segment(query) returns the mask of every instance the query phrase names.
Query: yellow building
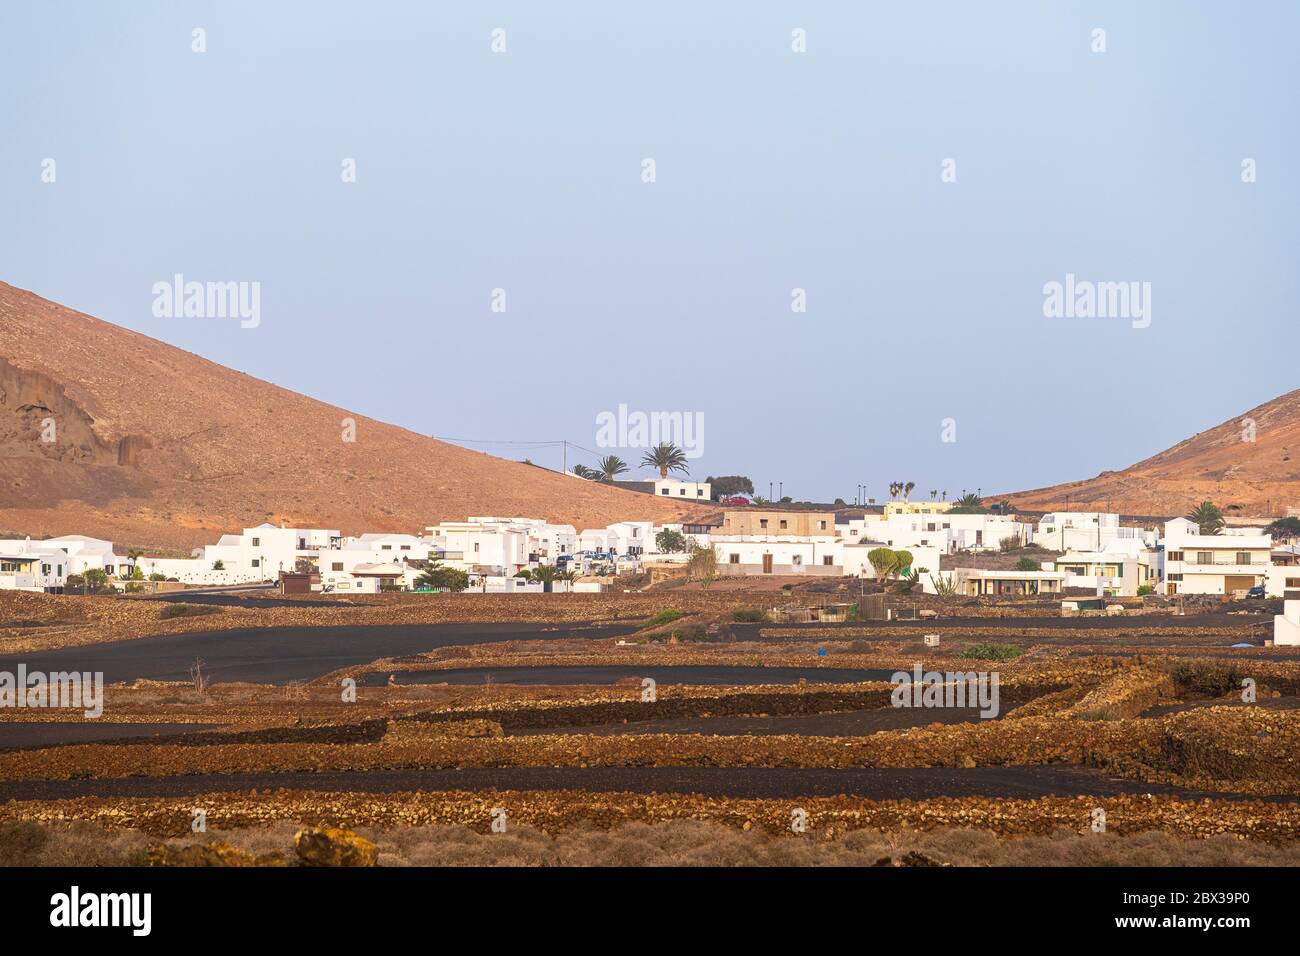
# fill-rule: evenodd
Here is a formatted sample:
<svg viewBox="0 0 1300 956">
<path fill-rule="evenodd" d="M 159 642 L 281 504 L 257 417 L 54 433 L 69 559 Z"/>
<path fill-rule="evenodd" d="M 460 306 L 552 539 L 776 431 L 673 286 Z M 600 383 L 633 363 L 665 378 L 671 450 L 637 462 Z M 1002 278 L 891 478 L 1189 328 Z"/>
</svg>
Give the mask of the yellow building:
<svg viewBox="0 0 1300 956">
<path fill-rule="evenodd" d="M 942 501 L 888 501 L 884 506 L 884 517 L 894 515 L 931 514 L 939 514 L 946 513 L 954 506 L 954 502 Z"/>
</svg>

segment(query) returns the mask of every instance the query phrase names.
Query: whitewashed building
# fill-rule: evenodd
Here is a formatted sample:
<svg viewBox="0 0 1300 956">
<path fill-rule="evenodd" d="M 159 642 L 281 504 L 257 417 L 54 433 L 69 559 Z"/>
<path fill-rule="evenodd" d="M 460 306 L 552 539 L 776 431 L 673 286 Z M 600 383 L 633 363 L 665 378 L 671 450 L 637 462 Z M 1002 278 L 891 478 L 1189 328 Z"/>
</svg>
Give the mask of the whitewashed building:
<svg viewBox="0 0 1300 956">
<path fill-rule="evenodd" d="M 0 541 L 0 590 L 17 590 L 33 592 L 61 592 L 65 585 L 70 566 L 70 557 L 67 551 L 48 542 L 10 539 Z"/>
<path fill-rule="evenodd" d="M 1265 583 L 1271 563 L 1272 540 L 1270 535 L 1203 535 L 1196 524 L 1183 517 L 1165 523 L 1163 541 L 1163 578 L 1167 594 L 1235 594 Z"/>
</svg>

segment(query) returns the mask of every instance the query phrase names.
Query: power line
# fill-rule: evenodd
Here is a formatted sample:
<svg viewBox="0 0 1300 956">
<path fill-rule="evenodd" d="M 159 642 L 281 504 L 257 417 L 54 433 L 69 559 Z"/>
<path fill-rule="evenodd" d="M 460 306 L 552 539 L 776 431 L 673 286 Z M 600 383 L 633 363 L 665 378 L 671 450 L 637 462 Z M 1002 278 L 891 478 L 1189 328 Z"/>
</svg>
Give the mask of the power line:
<svg viewBox="0 0 1300 956">
<path fill-rule="evenodd" d="M 562 470 L 568 472 L 568 449 L 571 447 L 587 453 L 595 459 L 600 459 L 603 454 L 568 440 L 513 440 L 457 438 L 432 435 L 435 440 L 464 445 L 497 445 L 528 450 L 534 450 L 544 448 L 562 448 Z"/>
</svg>

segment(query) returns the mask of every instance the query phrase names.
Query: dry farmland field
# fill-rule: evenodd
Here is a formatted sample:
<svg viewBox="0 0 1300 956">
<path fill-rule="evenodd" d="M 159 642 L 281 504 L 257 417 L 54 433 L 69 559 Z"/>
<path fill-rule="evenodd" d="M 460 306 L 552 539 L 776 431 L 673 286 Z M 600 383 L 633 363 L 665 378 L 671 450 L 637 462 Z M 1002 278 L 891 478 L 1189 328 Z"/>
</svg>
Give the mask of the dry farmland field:
<svg viewBox="0 0 1300 956">
<path fill-rule="evenodd" d="M 766 619 L 771 609 L 810 602 L 807 594 L 722 589 L 604 595 L 410 595 L 356 600 L 192 599 L 180 614 L 155 600 L 0 594 L 0 671 L 103 673 L 106 683 L 98 716 L 67 708 L 9 706 L 0 712 L 0 862 L 12 865 L 291 865 L 320 862 L 401 865 L 1164 865 L 1300 864 L 1300 653 L 1264 645 L 1272 617 L 1246 602 L 1174 610 L 1133 601 L 1120 616 L 1064 618 L 1048 603 L 930 599 L 922 610 L 897 601 L 902 619 L 778 625 Z"/>
</svg>

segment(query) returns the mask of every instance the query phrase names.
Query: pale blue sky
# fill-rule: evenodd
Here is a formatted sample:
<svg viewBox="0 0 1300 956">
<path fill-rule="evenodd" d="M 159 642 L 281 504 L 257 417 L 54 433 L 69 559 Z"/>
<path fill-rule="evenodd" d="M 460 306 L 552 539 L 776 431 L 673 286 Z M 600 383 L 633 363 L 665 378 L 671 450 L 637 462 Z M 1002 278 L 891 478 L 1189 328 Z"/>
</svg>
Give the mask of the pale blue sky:
<svg viewBox="0 0 1300 956">
<path fill-rule="evenodd" d="M 1300 4 L 1281 2 L 608 3 L 4 2 L 0 14 L 0 279 L 286 387 L 428 434 L 518 441 L 563 438 L 594 448 L 597 413 L 618 407 L 704 413 L 706 450 L 694 473 L 743 473 L 803 499 L 851 498 L 862 480 L 879 499 L 895 477 L 924 488 L 1011 490 L 1090 476 L 1134 461 L 1295 387 L 1300 232 Z M 262 327 L 244 331 L 235 321 L 153 318 L 151 285 L 179 271 L 191 279 L 261 281 Z M 1119 320 L 1043 318 L 1041 286 L 1065 277 L 1152 282 L 1151 328 Z M 559 452 L 499 449 L 559 467 Z M 790 312 L 790 289 L 808 289 L 809 312 Z M 488 311 L 493 287 L 507 289 L 508 313 Z M 340 182 L 342 158 L 357 158 L 358 183 Z M 190 52 L 193 27 L 207 28 L 208 53 Z M 1241 183 L 1242 158 L 1257 159 L 1258 183 Z M 957 419 L 957 443 L 940 442 L 940 420 Z M 792 28 L 807 30 L 808 53 L 790 52 Z M 940 162 L 957 159 L 958 182 L 940 183 Z M 1106 29 L 1107 53 L 1089 52 L 1092 28 Z M 657 160 L 658 182 L 640 182 L 642 158 Z M 58 182 L 41 184 L 40 162 L 56 159 Z M 494 27 L 506 29 L 507 54 L 489 50 Z"/>
</svg>

